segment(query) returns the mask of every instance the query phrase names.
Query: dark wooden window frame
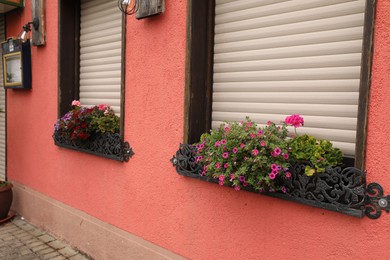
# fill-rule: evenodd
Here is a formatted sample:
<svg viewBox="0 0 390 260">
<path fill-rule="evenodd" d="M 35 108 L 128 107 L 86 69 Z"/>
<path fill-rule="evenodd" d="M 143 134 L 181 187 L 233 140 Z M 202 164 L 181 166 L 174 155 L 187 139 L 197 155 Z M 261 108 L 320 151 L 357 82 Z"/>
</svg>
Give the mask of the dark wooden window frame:
<svg viewBox="0 0 390 260">
<path fill-rule="evenodd" d="M 187 36 L 185 98 L 185 108 L 184 143 L 194 143 L 198 141 L 201 133 L 208 132 L 211 128 L 213 66 L 214 25 L 215 9 L 215 0 L 187 0 Z M 369 98 L 371 79 L 372 58 L 373 50 L 373 41 L 375 22 L 375 14 L 376 0 L 366 0 L 366 8 L 363 41 L 361 76 L 358 112 L 358 123 L 357 128 L 355 158 L 345 158 L 345 164 L 361 169 L 365 168 L 365 157 Z"/>
<path fill-rule="evenodd" d="M 79 44 L 80 38 L 80 0 L 58 0 L 58 67 L 58 118 L 69 111 L 71 102 L 79 99 L 79 78 L 80 48 Z M 122 60 L 121 83 L 121 136 L 124 137 L 125 92 L 125 75 L 126 39 L 126 15 L 122 15 Z"/>
</svg>

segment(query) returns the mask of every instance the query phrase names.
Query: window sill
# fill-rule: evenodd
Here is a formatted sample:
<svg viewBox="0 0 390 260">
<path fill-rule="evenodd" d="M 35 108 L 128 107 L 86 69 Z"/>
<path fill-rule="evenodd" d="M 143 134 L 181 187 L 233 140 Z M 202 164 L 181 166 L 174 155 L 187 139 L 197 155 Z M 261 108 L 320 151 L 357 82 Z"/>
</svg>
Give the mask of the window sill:
<svg viewBox="0 0 390 260">
<path fill-rule="evenodd" d="M 73 141 L 55 132 L 53 135 L 54 142 L 57 146 L 74 150 L 91 154 L 98 156 L 115 160 L 123 162 L 128 162 L 130 158 L 134 153 L 128 142 L 124 142 L 119 134 L 106 133 L 97 135 L 90 140 L 82 141 Z"/>
<path fill-rule="evenodd" d="M 304 173 L 305 164 L 297 164 L 290 170 L 292 174 L 292 178 L 284 184 L 287 188 L 287 193 L 277 192 L 262 192 L 261 194 L 307 205 L 337 212 L 360 218 L 364 217 L 365 212 L 366 194 L 366 179 L 365 172 L 352 167 L 344 168 L 339 167 L 331 168 L 327 168 L 326 173 L 321 174 L 317 174 L 311 177 L 306 176 Z M 175 156 L 171 160 L 180 175 L 218 184 L 219 180 L 199 175 L 202 171 L 202 166 L 195 162 L 195 149 L 192 145 L 181 145 Z M 259 193 L 253 189 L 244 186 L 243 190 Z"/>
</svg>

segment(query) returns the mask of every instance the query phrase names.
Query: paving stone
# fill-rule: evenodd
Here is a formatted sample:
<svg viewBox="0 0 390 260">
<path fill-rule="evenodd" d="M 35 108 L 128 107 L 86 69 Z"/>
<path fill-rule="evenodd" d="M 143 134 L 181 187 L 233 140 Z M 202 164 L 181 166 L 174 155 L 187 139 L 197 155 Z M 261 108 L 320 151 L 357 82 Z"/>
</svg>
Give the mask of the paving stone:
<svg viewBox="0 0 390 260">
<path fill-rule="evenodd" d="M 58 240 L 54 240 L 56 241 L 53 241 L 47 244 L 50 246 L 56 249 L 61 249 L 67 246 L 66 245 L 66 244 Z"/>
<path fill-rule="evenodd" d="M 56 251 L 54 252 L 43 255 L 43 259 L 52 259 L 54 257 L 59 256 L 59 253 Z"/>
<path fill-rule="evenodd" d="M 20 228 L 26 231 L 30 231 L 31 230 L 36 229 L 36 227 L 30 224 L 26 224 L 21 226 L 20 227 Z"/>
<path fill-rule="evenodd" d="M 32 251 L 35 252 L 45 249 L 50 249 L 47 245 L 43 244 L 44 245 L 41 245 L 31 248 Z"/>
<path fill-rule="evenodd" d="M 41 256 L 54 252 L 56 251 L 52 248 L 51 247 L 47 247 L 47 248 L 37 251 L 36 253 L 40 255 Z"/>
<path fill-rule="evenodd" d="M 52 258 L 49 259 L 52 260 L 60 260 L 67 259 L 63 256 L 60 255 Z"/>
<path fill-rule="evenodd" d="M 42 241 L 36 240 L 33 242 L 26 245 L 30 248 L 33 248 L 44 244 Z"/>
<path fill-rule="evenodd" d="M 69 258 L 71 260 L 87 260 L 91 259 L 81 254 L 78 254 Z"/>
<path fill-rule="evenodd" d="M 66 257 L 70 257 L 76 255 L 78 252 L 69 247 L 66 247 L 62 249 L 58 251 L 58 252 Z"/>
<path fill-rule="evenodd" d="M 51 236 L 47 234 L 44 235 L 38 237 L 38 239 L 39 239 L 45 243 L 48 243 L 55 240 L 56 239 Z"/>
<path fill-rule="evenodd" d="M 36 236 L 40 236 L 45 234 L 46 233 L 41 230 L 37 229 L 33 229 L 33 230 L 28 231 L 31 235 Z"/>
</svg>

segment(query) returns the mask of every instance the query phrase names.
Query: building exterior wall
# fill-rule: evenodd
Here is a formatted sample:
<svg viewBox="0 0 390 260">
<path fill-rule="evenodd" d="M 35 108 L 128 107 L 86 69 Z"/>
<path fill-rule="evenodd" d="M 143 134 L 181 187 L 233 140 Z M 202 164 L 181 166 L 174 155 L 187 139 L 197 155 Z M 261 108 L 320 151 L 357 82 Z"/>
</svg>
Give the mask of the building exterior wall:
<svg viewBox="0 0 390 260">
<path fill-rule="evenodd" d="M 46 47 L 32 47 L 33 86 L 31 91 L 7 91 L 8 153 L 8 179 L 98 219 L 185 257 L 193 259 L 340 259 L 385 258 L 389 251 L 390 215 L 384 215 L 376 221 L 367 218 L 359 219 L 340 214 L 242 191 L 238 192 L 208 183 L 182 177 L 177 174 L 169 161 L 183 139 L 186 38 L 186 1 L 166 1 L 166 11 L 163 15 L 138 21 L 131 15 L 127 20 L 126 53 L 125 138 L 136 153 L 127 164 L 57 147 L 52 140 L 53 126 L 57 117 L 58 75 L 58 1 L 46 1 Z M 386 192 L 390 193 L 390 180 L 387 176 L 388 156 L 390 152 L 390 126 L 387 121 L 390 116 L 390 87 L 389 65 L 390 61 L 390 1 L 378 0 L 375 32 L 374 57 L 368 127 L 367 159 L 366 164 L 368 182 L 379 182 Z M 7 36 L 17 36 L 23 24 L 31 20 L 31 1 L 27 0 L 25 9 L 7 14 Z M 63 222 L 57 215 L 56 222 Z M 40 219 L 41 224 L 45 225 L 45 219 Z"/>
</svg>

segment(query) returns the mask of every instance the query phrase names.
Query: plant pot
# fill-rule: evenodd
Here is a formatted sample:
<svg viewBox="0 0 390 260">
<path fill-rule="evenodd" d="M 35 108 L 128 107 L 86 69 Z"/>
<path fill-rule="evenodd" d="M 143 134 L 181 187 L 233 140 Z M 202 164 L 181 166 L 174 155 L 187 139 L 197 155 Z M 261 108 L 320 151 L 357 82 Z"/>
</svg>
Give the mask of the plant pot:
<svg viewBox="0 0 390 260">
<path fill-rule="evenodd" d="M 3 220 L 8 218 L 8 214 L 12 203 L 13 196 L 12 189 L 13 185 L 11 184 L 9 184 L 3 187 L 0 187 L 0 222 Z"/>
</svg>

